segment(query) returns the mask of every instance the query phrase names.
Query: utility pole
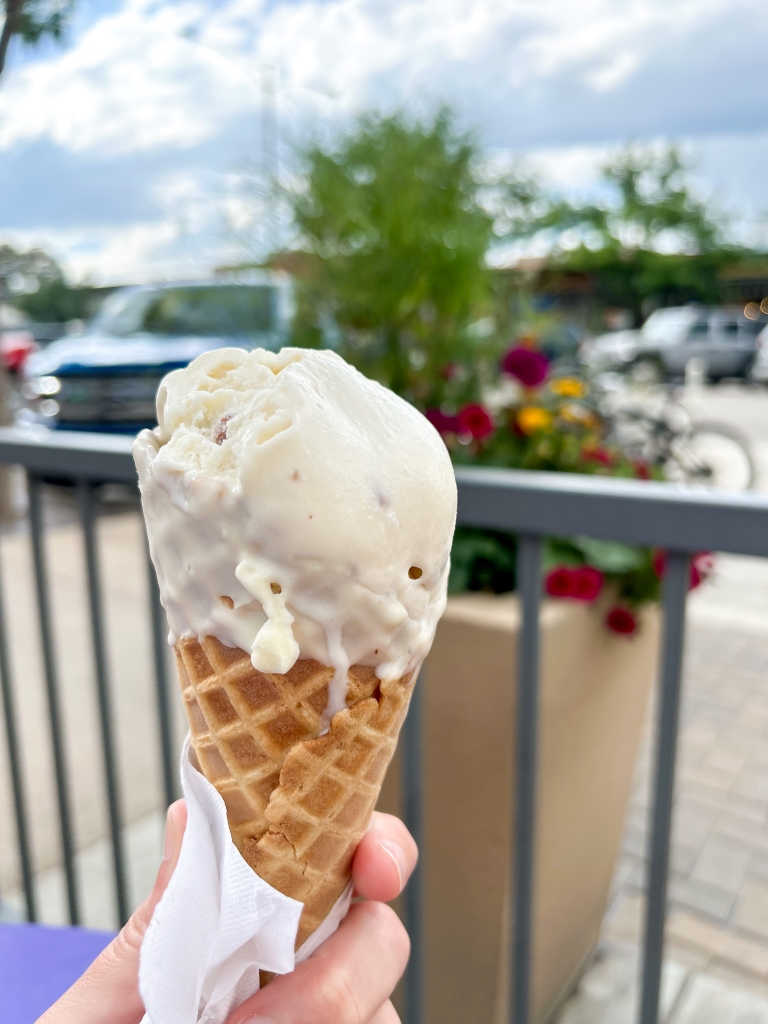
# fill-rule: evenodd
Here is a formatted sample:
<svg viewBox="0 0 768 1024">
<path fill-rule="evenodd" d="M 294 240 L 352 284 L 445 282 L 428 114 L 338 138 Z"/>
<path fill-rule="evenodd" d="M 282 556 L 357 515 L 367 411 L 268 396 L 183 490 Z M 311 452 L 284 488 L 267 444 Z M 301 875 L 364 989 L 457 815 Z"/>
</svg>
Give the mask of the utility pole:
<svg viewBox="0 0 768 1024">
<path fill-rule="evenodd" d="M 276 72 L 274 67 L 267 65 L 262 72 L 262 122 L 261 126 L 262 144 L 262 169 L 265 185 L 265 239 L 267 255 L 273 254 L 278 246 L 278 178 L 279 170 L 277 105 L 276 104 Z"/>
</svg>

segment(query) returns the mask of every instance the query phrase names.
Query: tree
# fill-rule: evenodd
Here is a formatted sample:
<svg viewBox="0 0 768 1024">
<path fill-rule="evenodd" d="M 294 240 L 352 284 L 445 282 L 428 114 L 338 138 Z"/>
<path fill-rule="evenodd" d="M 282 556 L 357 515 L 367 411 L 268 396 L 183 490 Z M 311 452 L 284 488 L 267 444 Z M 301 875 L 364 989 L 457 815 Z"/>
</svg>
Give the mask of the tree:
<svg viewBox="0 0 768 1024">
<path fill-rule="evenodd" d="M 25 44 L 33 45 L 46 37 L 58 40 L 62 38 L 76 0 L 1 0 L 4 17 L 3 27 L 0 36 L 0 76 L 4 69 L 9 45 L 13 36 L 18 36 Z"/>
<path fill-rule="evenodd" d="M 19 251 L 3 243 L 0 247 L 0 301 L 7 301 L 15 296 L 36 292 L 42 287 L 53 282 L 62 280 L 62 272 L 56 261 L 41 249 L 36 248 L 25 251 Z"/>
<path fill-rule="evenodd" d="M 471 137 L 457 130 L 448 112 L 442 111 L 426 124 L 399 116 L 363 116 L 333 148 L 313 145 L 303 154 L 304 177 L 288 194 L 301 249 L 295 329 L 300 344 L 334 343 L 344 356 L 368 373 L 420 405 L 436 400 L 457 353 L 477 341 L 471 325 L 489 309 L 492 279 L 484 258 L 493 237 L 494 215 L 483 205 L 478 148 Z"/>
<path fill-rule="evenodd" d="M 689 182 L 690 168 L 673 145 L 660 151 L 631 144 L 603 169 L 602 179 L 609 196 L 601 203 L 579 205 L 553 199 L 546 211 L 530 220 L 526 232 L 546 231 L 556 236 L 552 260 L 553 268 L 592 273 L 597 280 L 599 297 L 604 304 L 630 308 L 639 322 L 649 302 L 659 306 L 689 301 L 718 302 L 721 298 L 720 272 L 724 266 L 743 257 L 745 250 L 727 241 L 725 224 L 694 193 Z M 564 231 L 576 232 L 580 242 L 574 247 L 566 248 L 562 243 Z"/>
</svg>

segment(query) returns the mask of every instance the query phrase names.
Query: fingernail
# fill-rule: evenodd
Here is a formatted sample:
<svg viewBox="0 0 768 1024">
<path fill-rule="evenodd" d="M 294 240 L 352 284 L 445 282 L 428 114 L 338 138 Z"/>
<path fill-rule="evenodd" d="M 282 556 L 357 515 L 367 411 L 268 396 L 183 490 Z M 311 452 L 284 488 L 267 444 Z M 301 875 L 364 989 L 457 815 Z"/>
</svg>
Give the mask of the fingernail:
<svg viewBox="0 0 768 1024">
<path fill-rule="evenodd" d="M 173 852 L 175 837 L 175 827 L 169 808 L 166 819 L 166 823 L 163 858 L 163 862 L 169 860 Z"/>
<path fill-rule="evenodd" d="M 380 840 L 378 845 L 388 854 L 393 861 L 398 871 L 400 885 L 401 889 L 405 883 L 407 872 L 407 865 L 405 853 L 401 846 L 388 840 Z"/>
<path fill-rule="evenodd" d="M 276 1024 L 274 1019 L 261 1016 L 251 1016 L 242 1020 L 237 1024 Z"/>
</svg>

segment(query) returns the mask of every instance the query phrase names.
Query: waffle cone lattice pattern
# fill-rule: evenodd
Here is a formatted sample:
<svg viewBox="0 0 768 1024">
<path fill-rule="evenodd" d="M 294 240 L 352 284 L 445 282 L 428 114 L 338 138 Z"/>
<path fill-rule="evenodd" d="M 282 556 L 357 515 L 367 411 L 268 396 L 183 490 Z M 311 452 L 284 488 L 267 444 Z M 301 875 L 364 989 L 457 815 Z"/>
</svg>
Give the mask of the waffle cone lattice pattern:
<svg viewBox="0 0 768 1024">
<path fill-rule="evenodd" d="M 333 670 L 312 660 L 300 660 L 284 675 L 261 673 L 254 669 L 247 651 L 226 647 L 211 636 L 201 641 L 183 638 L 175 646 L 176 661 L 192 735 L 192 743 L 201 771 L 224 798 L 233 841 L 250 866 L 276 889 L 304 903 L 297 941 L 297 948 L 323 920 L 349 881 L 352 855 L 368 825 L 411 695 L 411 675 L 381 683 L 370 666 L 353 666 L 349 671 L 347 709 L 336 714 L 326 735 L 318 737 Z"/>
</svg>

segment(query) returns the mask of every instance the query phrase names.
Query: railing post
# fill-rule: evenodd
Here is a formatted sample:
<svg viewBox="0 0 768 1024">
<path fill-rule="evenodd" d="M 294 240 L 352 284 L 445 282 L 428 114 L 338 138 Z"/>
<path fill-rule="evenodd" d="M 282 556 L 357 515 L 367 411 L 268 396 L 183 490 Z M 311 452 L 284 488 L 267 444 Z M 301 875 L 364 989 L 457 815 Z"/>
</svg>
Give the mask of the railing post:
<svg viewBox="0 0 768 1024">
<path fill-rule="evenodd" d="M 0 684 L 13 799 L 18 847 L 27 920 L 34 923 L 37 919 L 37 911 L 25 791 L 13 684 L 7 646 L 7 633 L 2 576 L 0 571 Z"/>
<path fill-rule="evenodd" d="M 414 687 L 407 716 L 402 731 L 402 797 L 404 822 L 414 838 L 419 849 L 419 860 L 403 893 L 404 923 L 411 940 L 411 954 L 404 978 L 404 1003 L 406 1024 L 422 1024 L 424 997 L 424 975 L 423 964 L 424 942 L 424 902 L 422 865 L 424 861 L 423 792 L 423 687 L 425 683 L 426 668 L 422 668 Z"/>
<path fill-rule="evenodd" d="M 176 773 L 173 756 L 172 721 L 168 677 L 166 665 L 167 649 L 166 636 L 164 628 L 165 617 L 161 602 L 154 566 L 150 556 L 148 542 L 145 543 L 150 603 L 151 628 L 161 757 L 165 801 L 168 806 L 176 799 L 177 791 Z"/>
<path fill-rule="evenodd" d="M 112 706 L 108 675 L 99 567 L 96 546 L 93 483 L 81 479 L 78 483 L 78 497 L 85 552 L 94 662 L 109 820 L 111 839 L 116 906 L 119 925 L 123 926 L 129 915 L 126 868 L 123 849 L 121 805 L 114 734 Z"/>
<path fill-rule="evenodd" d="M 644 949 L 640 1024 L 657 1024 L 662 970 L 669 853 L 684 644 L 685 609 L 690 570 L 690 555 L 678 552 L 668 552 L 663 584 L 663 641 L 661 654 L 654 777 L 653 821 L 649 844 L 648 886 Z"/>
<path fill-rule="evenodd" d="M 535 815 L 538 736 L 539 619 L 541 596 L 541 565 L 542 539 L 538 536 L 523 533 L 518 540 L 517 565 L 517 586 L 521 609 L 521 624 L 518 645 L 517 711 L 514 732 L 516 739 L 516 791 L 514 802 L 510 889 L 512 933 L 510 944 L 509 1024 L 530 1024 L 530 982 L 531 976 L 535 840 Z"/>
<path fill-rule="evenodd" d="M 49 603 L 43 532 L 44 528 L 41 495 L 41 482 L 32 475 L 28 475 L 28 486 L 32 549 L 38 611 L 54 765 L 62 850 L 66 883 L 66 889 L 70 923 L 79 925 L 80 917 L 74 846 L 74 835 L 71 818 L 69 788 L 59 695 L 59 686 L 52 631 L 52 623 Z"/>
</svg>

